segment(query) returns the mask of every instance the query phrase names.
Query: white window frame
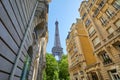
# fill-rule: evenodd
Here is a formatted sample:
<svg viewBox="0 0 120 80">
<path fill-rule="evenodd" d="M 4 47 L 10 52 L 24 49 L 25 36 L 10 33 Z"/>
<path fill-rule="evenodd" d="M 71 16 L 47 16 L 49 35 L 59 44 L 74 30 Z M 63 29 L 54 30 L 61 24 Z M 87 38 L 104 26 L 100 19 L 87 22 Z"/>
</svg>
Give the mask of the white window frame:
<svg viewBox="0 0 120 80">
<path fill-rule="evenodd" d="M 115 30 L 111 27 L 107 29 L 107 32 L 110 34 L 112 34 L 114 31 Z"/>
<path fill-rule="evenodd" d="M 93 42 L 94 47 L 95 46 L 100 43 L 100 41 L 99 37 L 95 37 L 92 42 Z"/>
<path fill-rule="evenodd" d="M 89 35 L 91 35 L 95 30 L 93 26 L 92 25 L 88 31 Z"/>
<path fill-rule="evenodd" d="M 120 10 L 120 0 L 116 0 L 113 4 L 113 7 L 117 9 L 118 10 Z"/>
<path fill-rule="evenodd" d="M 109 18 L 111 18 L 113 15 L 114 14 L 112 10 L 108 9 L 107 9 L 105 13 L 106 13 Z"/>
<path fill-rule="evenodd" d="M 105 25 L 107 21 L 105 18 L 101 17 L 100 16 L 100 20 L 103 25 Z"/>
<path fill-rule="evenodd" d="M 120 26 L 120 19 L 116 21 L 115 24 L 119 29 Z"/>
</svg>

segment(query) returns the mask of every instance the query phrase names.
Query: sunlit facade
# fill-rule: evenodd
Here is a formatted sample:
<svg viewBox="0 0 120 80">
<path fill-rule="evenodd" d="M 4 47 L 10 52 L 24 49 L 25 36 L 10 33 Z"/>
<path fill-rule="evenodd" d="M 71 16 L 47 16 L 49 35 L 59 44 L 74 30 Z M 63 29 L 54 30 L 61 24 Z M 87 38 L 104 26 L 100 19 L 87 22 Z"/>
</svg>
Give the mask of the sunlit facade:
<svg viewBox="0 0 120 80">
<path fill-rule="evenodd" d="M 90 43 L 86 32 L 85 31 L 82 20 L 81 19 L 77 19 L 77 22 L 72 24 L 70 31 L 67 37 L 66 41 L 68 56 L 69 70 L 70 76 L 70 80 L 87 80 L 89 79 L 89 75 L 87 75 L 87 73 L 92 72 L 94 71 L 90 70 L 91 69 L 93 68 L 91 67 L 97 66 L 96 60 L 94 55 L 93 54 L 93 50 Z M 86 69 L 88 71 L 86 74 Z"/>
<path fill-rule="evenodd" d="M 120 78 L 120 0 L 89 0 L 87 1 L 83 1 L 81 5 L 80 6 L 79 10 L 82 20 L 84 24 L 84 26 L 89 37 L 89 39 L 93 47 L 94 51 L 94 55 L 96 56 L 99 69 L 100 72 L 99 72 L 101 76 L 100 77 L 101 79 L 99 80 L 119 80 Z M 96 79 L 94 80 L 98 80 L 100 79 Z"/>
</svg>

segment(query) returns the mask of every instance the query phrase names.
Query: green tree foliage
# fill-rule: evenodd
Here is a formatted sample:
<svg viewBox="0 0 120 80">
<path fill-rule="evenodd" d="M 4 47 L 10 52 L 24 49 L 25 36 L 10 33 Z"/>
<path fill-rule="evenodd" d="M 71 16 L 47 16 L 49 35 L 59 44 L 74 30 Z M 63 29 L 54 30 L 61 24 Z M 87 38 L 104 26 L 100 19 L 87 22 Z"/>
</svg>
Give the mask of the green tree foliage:
<svg viewBox="0 0 120 80">
<path fill-rule="evenodd" d="M 63 55 L 60 61 L 58 63 L 55 58 L 55 56 L 54 58 L 52 54 L 46 54 L 46 68 L 43 75 L 43 80 L 69 80 L 68 66 L 68 64 L 67 55 Z"/>
<path fill-rule="evenodd" d="M 63 55 L 61 61 L 59 63 L 59 79 L 62 80 L 69 80 L 69 76 L 68 67 L 68 62 L 67 55 Z"/>
<path fill-rule="evenodd" d="M 54 80 L 59 80 L 59 73 L 60 72 L 56 71 L 54 73 Z"/>
<path fill-rule="evenodd" d="M 44 69 L 43 76 L 43 80 L 47 80 L 46 77 L 46 73 Z"/>
<path fill-rule="evenodd" d="M 56 60 L 53 56 L 52 54 L 46 54 L 46 70 L 45 68 L 46 76 L 46 80 L 57 80 L 57 75 L 58 77 L 57 73 L 58 69 L 58 64 Z"/>
</svg>

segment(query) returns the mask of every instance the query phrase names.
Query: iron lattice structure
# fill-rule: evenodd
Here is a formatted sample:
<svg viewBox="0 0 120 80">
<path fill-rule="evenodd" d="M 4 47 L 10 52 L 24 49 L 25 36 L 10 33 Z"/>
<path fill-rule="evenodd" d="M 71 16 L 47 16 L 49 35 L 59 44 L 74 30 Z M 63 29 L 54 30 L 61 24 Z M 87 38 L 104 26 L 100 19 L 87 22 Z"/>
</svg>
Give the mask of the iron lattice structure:
<svg viewBox="0 0 120 80">
<path fill-rule="evenodd" d="M 58 22 L 57 20 L 55 23 L 55 34 L 54 47 L 52 49 L 52 53 L 54 57 L 57 56 L 58 56 L 58 60 L 62 60 L 61 59 L 63 52 L 63 48 L 61 46 L 59 33 Z"/>
</svg>

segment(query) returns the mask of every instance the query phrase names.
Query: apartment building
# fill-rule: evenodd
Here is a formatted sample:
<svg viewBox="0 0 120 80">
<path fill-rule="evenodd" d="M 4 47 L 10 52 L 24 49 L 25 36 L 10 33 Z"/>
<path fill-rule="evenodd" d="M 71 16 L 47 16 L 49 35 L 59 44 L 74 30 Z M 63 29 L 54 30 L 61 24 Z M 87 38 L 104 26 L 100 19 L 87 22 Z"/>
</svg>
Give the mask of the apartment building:
<svg viewBox="0 0 120 80">
<path fill-rule="evenodd" d="M 72 24 L 71 29 L 70 27 L 70 31 L 67 37 L 66 41 L 68 56 L 69 70 L 70 76 L 70 80 L 96 80 L 92 78 L 96 77 L 98 78 L 98 77 L 96 73 L 96 70 L 98 65 L 96 61 L 95 56 L 93 54 L 93 50 L 88 38 L 87 34 L 84 28 L 83 23 L 81 19 L 77 19 L 77 22 Z M 94 75 L 90 74 L 92 73 L 96 74 Z"/>
<path fill-rule="evenodd" d="M 49 0 L 0 0 L 0 79 L 3 80 L 41 80 L 42 78 L 42 73 L 45 67 L 45 60 L 46 46 L 48 39 L 47 23 L 48 7 Z"/>
<path fill-rule="evenodd" d="M 79 10 L 81 18 L 84 24 L 85 29 L 89 37 L 89 39 L 93 47 L 94 53 L 97 59 L 97 63 L 99 64 L 100 72 L 99 72 L 101 75 L 101 79 L 99 80 L 119 80 L 120 78 L 120 0 L 89 0 L 87 1 L 83 1 L 81 5 L 80 6 Z M 95 80 L 97 80 L 96 78 Z"/>
</svg>

